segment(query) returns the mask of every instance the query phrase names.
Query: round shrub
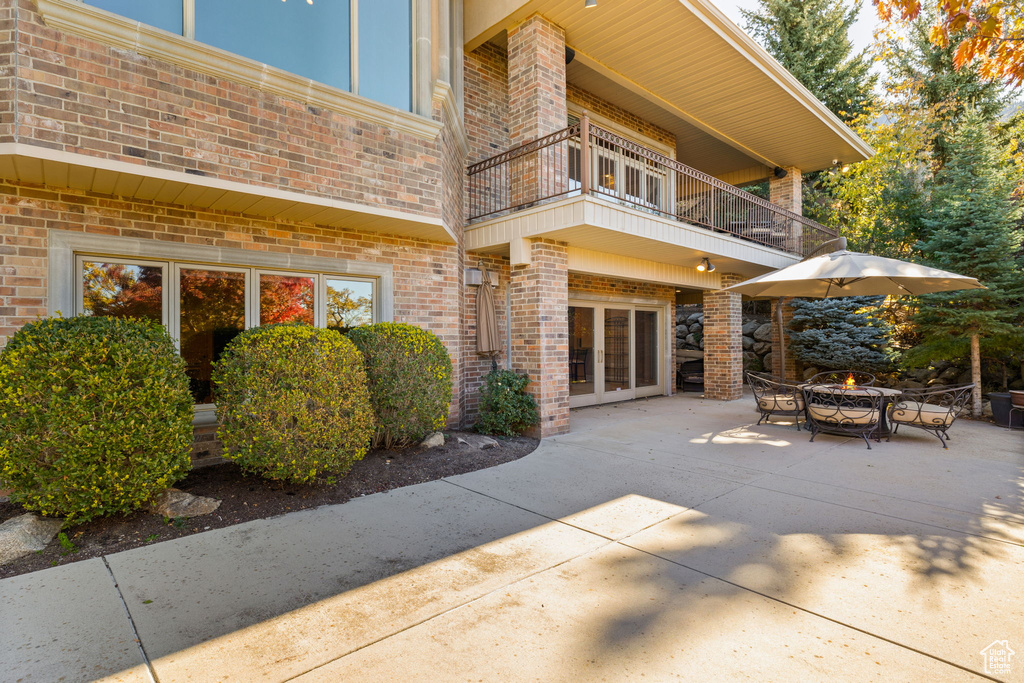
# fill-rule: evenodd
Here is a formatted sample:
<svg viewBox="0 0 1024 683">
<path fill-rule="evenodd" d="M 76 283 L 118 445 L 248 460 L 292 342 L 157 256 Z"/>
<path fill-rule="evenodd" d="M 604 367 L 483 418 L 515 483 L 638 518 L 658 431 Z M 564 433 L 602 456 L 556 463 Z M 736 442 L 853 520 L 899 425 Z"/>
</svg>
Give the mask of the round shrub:
<svg viewBox="0 0 1024 683">
<path fill-rule="evenodd" d="M 43 319 L 23 326 L 0 353 L 0 488 L 11 489 L 11 500 L 45 515 L 65 516 L 67 524 L 81 523 L 103 515 L 131 512 L 182 477 L 190 467 L 193 409 L 184 363 L 164 328 L 148 320 L 83 316 Z"/>
<path fill-rule="evenodd" d="M 375 427 L 361 354 L 350 341 L 334 330 L 287 324 L 262 326 L 241 332 L 228 345 L 214 369 L 219 436 L 225 447 L 224 456 L 238 463 L 242 469 L 268 479 L 305 483 L 324 475 L 343 475 L 365 455 Z"/>
<path fill-rule="evenodd" d="M 416 442 L 445 425 L 452 396 L 452 364 L 446 349 L 435 334 L 409 324 L 383 322 L 351 329 L 349 336 L 364 355 L 372 403 L 378 421 L 373 446 L 389 448 L 400 447 Z"/>
<path fill-rule="evenodd" d="M 485 384 L 481 391 L 480 416 L 475 428 L 482 433 L 511 436 L 519 435 L 539 422 L 538 410 L 534 397 L 524 390 L 530 381 L 528 376 L 518 374 L 510 370 L 494 370 L 485 377 Z"/>
</svg>

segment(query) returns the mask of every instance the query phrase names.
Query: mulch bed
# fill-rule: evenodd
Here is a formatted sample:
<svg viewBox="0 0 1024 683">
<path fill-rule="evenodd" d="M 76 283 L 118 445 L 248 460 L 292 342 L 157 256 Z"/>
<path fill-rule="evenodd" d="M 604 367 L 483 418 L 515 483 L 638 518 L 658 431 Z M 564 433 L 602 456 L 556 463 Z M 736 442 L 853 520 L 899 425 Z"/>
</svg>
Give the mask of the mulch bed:
<svg viewBox="0 0 1024 683">
<path fill-rule="evenodd" d="M 210 515 L 188 519 L 166 520 L 159 516 L 144 512 L 95 520 L 66 531 L 67 537 L 75 547 L 74 551 L 64 550 L 55 538 L 44 551 L 22 557 L 0 568 L 0 579 L 118 552 L 158 542 L 323 505 L 339 504 L 358 497 L 486 468 L 518 459 L 535 450 L 539 440 L 525 437 L 498 438 L 499 447 L 481 450 L 457 442 L 458 432 L 446 432 L 446 445 L 431 449 L 376 450 L 370 452 L 333 486 L 324 484 L 299 486 L 266 481 L 254 476 L 245 476 L 233 462 L 195 469 L 174 487 L 193 494 L 222 500 L 218 509 Z M 19 505 L 0 501 L 0 523 L 25 513 Z"/>
</svg>

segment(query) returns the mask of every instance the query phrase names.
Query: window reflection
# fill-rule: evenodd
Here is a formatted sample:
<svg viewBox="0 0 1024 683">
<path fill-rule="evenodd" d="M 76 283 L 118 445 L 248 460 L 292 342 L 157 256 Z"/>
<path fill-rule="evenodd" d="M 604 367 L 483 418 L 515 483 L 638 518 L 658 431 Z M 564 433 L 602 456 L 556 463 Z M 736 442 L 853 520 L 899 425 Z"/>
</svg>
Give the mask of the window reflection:
<svg viewBox="0 0 1024 683">
<path fill-rule="evenodd" d="M 180 333 L 181 353 L 186 362 L 191 391 L 196 403 L 211 403 L 213 399 L 213 386 L 211 381 L 212 363 L 218 359 L 226 346 L 245 326 L 245 273 L 237 272 L 182 268 L 180 272 Z"/>
<path fill-rule="evenodd" d="M 260 324 L 289 323 L 295 322 L 314 325 L 314 277 L 260 274 Z"/>
<path fill-rule="evenodd" d="M 405 110 L 411 110 L 411 0 L 373 0 L 373 2 L 363 2 L 358 5 L 359 55 L 359 94 L 374 100 Z"/>
<path fill-rule="evenodd" d="M 183 34 L 183 6 L 181 0 L 86 0 L 86 3 L 108 11 L 179 35 Z"/>
<path fill-rule="evenodd" d="M 343 90 L 350 90 L 350 12 L 348 0 L 316 0 L 315 4 L 303 1 L 285 2 L 278 0 L 195 0 L 195 38 L 200 41 Z M 402 51 L 395 40 L 388 40 L 386 50 Z M 404 45 L 408 50 L 410 42 L 407 37 Z M 372 8 L 378 0 L 367 4 Z"/>
<path fill-rule="evenodd" d="M 149 319 L 162 324 L 162 297 L 163 273 L 160 267 L 84 261 L 82 265 L 83 289 L 83 310 L 86 315 L 117 317 L 131 317 Z"/>
<path fill-rule="evenodd" d="M 326 278 L 326 326 L 344 332 L 354 327 L 373 323 L 372 312 L 373 286 L 371 282 Z"/>
</svg>

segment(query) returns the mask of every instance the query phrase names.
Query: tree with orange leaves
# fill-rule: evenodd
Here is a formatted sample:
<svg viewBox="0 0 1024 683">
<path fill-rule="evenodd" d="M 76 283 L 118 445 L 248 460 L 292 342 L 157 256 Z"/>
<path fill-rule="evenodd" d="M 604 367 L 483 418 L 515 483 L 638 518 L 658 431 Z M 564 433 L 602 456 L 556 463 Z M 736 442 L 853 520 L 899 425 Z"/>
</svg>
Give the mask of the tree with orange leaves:
<svg viewBox="0 0 1024 683">
<path fill-rule="evenodd" d="M 945 47 L 955 43 L 954 63 L 958 69 L 973 63 L 985 79 L 1004 80 L 1011 85 L 1024 85 L 1024 0 L 936 0 L 934 7 L 936 14 L 928 36 L 935 45 Z M 888 23 L 898 19 L 908 21 L 916 19 L 923 9 L 921 0 L 874 0 L 880 18 Z"/>
</svg>

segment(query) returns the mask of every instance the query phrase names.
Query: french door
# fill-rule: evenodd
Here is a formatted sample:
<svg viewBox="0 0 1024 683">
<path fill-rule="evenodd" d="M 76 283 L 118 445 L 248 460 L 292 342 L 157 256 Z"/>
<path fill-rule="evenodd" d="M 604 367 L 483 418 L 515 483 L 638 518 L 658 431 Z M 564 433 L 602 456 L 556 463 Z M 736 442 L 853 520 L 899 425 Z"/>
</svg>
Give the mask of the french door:
<svg viewBox="0 0 1024 683">
<path fill-rule="evenodd" d="M 569 367 L 570 407 L 576 407 L 625 400 L 664 393 L 662 362 L 663 310 L 659 308 L 625 304 L 570 301 L 568 321 L 569 325 Z"/>
</svg>

